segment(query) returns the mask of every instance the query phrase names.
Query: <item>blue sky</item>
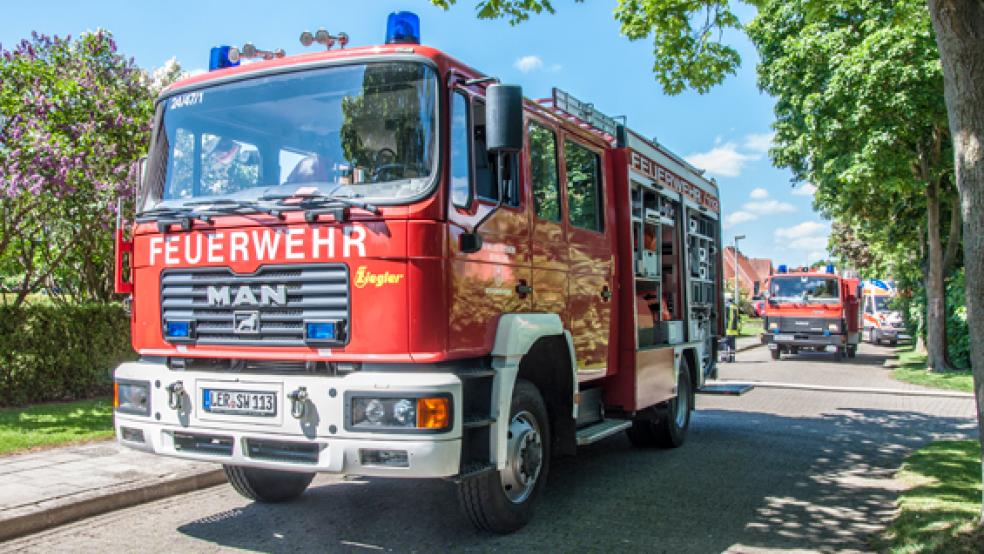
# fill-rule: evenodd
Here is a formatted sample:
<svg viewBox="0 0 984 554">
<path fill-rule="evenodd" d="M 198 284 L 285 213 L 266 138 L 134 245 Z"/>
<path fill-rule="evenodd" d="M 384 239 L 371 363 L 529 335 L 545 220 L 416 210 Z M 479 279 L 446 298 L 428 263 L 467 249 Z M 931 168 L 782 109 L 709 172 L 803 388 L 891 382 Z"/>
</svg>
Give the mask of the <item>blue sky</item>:
<svg viewBox="0 0 984 554">
<path fill-rule="evenodd" d="M 430 5 L 426 0 L 334 0 L 281 2 L 182 0 L 133 2 L 97 1 L 18 2 L 5 5 L 0 23 L 0 43 L 10 45 L 33 31 L 63 35 L 103 28 L 113 31 L 121 51 L 149 70 L 175 57 L 187 71 L 206 68 L 210 46 L 251 41 L 261 48 L 285 48 L 289 54 L 305 51 L 298 42 L 299 32 L 324 27 L 331 32 L 346 31 L 353 46 L 382 43 L 387 13 L 397 10 L 415 10 L 421 17 L 422 42 L 443 49 L 484 72 L 523 86 L 527 97 L 546 97 L 555 85 L 613 115 L 627 115 L 630 128 L 653 137 L 718 179 L 726 223 L 725 240 L 729 243 L 735 234 L 746 235 L 739 248 L 753 257 L 770 257 L 777 263 L 800 264 L 823 257 L 829 225 L 813 212 L 810 188 L 790 188 L 790 172 L 772 167 L 766 152 L 770 144 L 773 100 L 755 87 L 755 51 L 741 34 L 731 36 L 745 62 L 739 72 L 708 94 L 664 95 L 653 77 L 651 41 L 631 42 L 621 36 L 612 15 L 615 2 L 599 0 L 577 4 L 567 0 L 556 0 L 557 15 L 539 15 L 514 28 L 502 21 L 478 21 L 474 16 L 474 0 L 462 0 L 447 13 Z"/>
</svg>

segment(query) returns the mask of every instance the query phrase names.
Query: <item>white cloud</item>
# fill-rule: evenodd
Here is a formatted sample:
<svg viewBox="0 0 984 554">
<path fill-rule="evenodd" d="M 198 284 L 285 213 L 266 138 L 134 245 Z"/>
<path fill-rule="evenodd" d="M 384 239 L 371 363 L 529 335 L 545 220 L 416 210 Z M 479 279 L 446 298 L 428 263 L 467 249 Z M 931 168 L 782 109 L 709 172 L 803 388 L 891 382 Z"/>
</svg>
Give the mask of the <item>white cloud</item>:
<svg viewBox="0 0 984 554">
<path fill-rule="evenodd" d="M 778 228 L 774 232 L 776 242 L 788 248 L 803 251 L 811 251 L 810 258 L 817 251 L 825 251 L 827 246 L 829 230 L 827 226 L 815 221 L 807 221 L 788 228 Z"/>
<path fill-rule="evenodd" d="M 517 59 L 513 65 L 516 69 L 524 73 L 529 73 L 543 68 L 543 61 L 539 56 L 533 55 L 528 55 Z"/>
<path fill-rule="evenodd" d="M 798 196 L 813 196 L 818 188 L 811 183 L 804 183 L 804 184 L 792 190 L 792 194 Z"/>
<path fill-rule="evenodd" d="M 741 223 L 756 220 L 758 215 L 749 212 L 741 211 L 737 211 L 725 216 L 724 221 L 724 228 L 727 229 Z"/>
<path fill-rule="evenodd" d="M 728 142 L 715 147 L 708 152 L 694 153 L 685 157 L 686 161 L 699 168 L 705 169 L 708 173 L 725 177 L 736 177 L 740 175 L 744 165 L 759 158 L 758 156 L 748 155 L 738 152 L 736 143 Z"/>
<path fill-rule="evenodd" d="M 758 200 L 762 200 L 769 197 L 769 193 L 765 188 L 759 187 L 752 190 L 750 194 L 750 198 Z"/>
<path fill-rule="evenodd" d="M 797 211 L 796 207 L 788 203 L 775 200 L 760 200 L 762 201 L 750 202 L 743 204 L 742 209 L 759 215 L 770 215 L 782 213 L 792 213 Z"/>
<path fill-rule="evenodd" d="M 775 133 L 750 134 L 746 135 L 743 144 L 744 148 L 750 151 L 765 154 L 771 148 Z"/>
</svg>

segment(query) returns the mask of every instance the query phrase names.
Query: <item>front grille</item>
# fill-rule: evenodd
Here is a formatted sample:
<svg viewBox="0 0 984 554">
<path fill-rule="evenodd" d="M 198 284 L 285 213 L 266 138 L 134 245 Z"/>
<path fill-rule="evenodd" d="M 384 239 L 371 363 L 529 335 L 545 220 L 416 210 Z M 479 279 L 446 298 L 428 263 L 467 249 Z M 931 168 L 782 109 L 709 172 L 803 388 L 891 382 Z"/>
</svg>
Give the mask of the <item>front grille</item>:
<svg viewBox="0 0 984 554">
<path fill-rule="evenodd" d="M 282 462 L 287 462 L 313 464 L 317 464 L 320 447 L 316 444 L 288 442 L 254 439 L 246 439 L 246 451 L 249 457 L 255 459 Z"/>
<path fill-rule="evenodd" d="M 217 358 L 189 358 L 173 357 L 168 359 L 168 365 L 171 370 L 178 371 L 193 371 L 255 373 L 268 374 L 277 373 L 290 374 L 294 373 L 330 375 L 331 376 L 344 375 L 361 369 L 361 363 L 293 360 L 261 360 Z"/>
<path fill-rule="evenodd" d="M 180 432 L 176 432 L 172 435 L 175 450 L 195 453 L 226 456 L 231 456 L 233 451 L 233 438 L 230 436 L 224 436 L 204 435 Z"/>
<path fill-rule="evenodd" d="M 779 329 L 781 333 L 792 333 L 821 334 L 826 330 L 831 323 L 836 323 L 840 328 L 840 320 L 831 318 L 788 317 L 779 317 Z"/>
<path fill-rule="evenodd" d="M 171 342 L 180 342 L 208 345 L 228 344 L 274 346 L 304 346 L 304 320 L 341 322 L 341 329 L 349 320 L 349 279 L 347 266 L 342 263 L 298 266 L 265 266 L 251 274 L 237 274 L 228 268 L 171 269 L 162 272 L 161 289 L 162 321 L 191 321 L 194 325 L 194 337 L 185 340 L 166 338 Z M 350 331 L 345 328 L 345 334 L 333 344 L 344 344 Z M 256 315 L 256 327 L 242 324 Z M 280 295 L 283 290 L 286 302 Z"/>
</svg>

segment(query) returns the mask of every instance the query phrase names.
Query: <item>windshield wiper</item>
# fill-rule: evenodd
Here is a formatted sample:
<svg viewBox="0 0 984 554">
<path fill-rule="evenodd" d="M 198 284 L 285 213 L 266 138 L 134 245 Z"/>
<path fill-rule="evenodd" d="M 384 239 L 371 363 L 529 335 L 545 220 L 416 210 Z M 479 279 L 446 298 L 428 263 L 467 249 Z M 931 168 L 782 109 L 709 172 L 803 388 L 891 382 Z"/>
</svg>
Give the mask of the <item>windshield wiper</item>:
<svg viewBox="0 0 984 554">
<path fill-rule="evenodd" d="M 137 223 L 152 222 L 156 222 L 159 232 L 166 233 L 169 229 L 171 225 L 180 225 L 183 230 L 187 231 L 192 229 L 194 220 L 198 220 L 206 224 L 211 224 L 213 221 L 209 213 L 203 213 L 187 208 L 162 207 L 144 211 L 137 214 L 136 219 Z"/>
<path fill-rule="evenodd" d="M 201 206 L 206 206 L 209 208 L 198 213 L 212 214 L 215 213 L 237 213 L 241 210 L 250 210 L 271 215 L 279 219 L 284 219 L 283 211 L 272 207 L 264 206 L 258 202 L 251 200 L 219 199 L 213 200 L 202 200 L 190 202 L 186 202 L 184 206 L 194 207 Z"/>
<path fill-rule="evenodd" d="M 381 214 L 381 210 L 375 205 L 358 199 L 330 194 L 313 193 L 315 194 L 290 194 L 268 195 L 259 198 L 260 200 L 276 202 L 278 206 L 286 208 L 295 206 L 305 211 L 305 220 L 309 222 L 315 222 L 320 215 L 332 213 L 337 221 L 344 221 L 346 217 L 344 207 L 355 207 L 376 215 Z M 291 200 L 299 200 L 295 203 L 288 202 Z"/>
</svg>

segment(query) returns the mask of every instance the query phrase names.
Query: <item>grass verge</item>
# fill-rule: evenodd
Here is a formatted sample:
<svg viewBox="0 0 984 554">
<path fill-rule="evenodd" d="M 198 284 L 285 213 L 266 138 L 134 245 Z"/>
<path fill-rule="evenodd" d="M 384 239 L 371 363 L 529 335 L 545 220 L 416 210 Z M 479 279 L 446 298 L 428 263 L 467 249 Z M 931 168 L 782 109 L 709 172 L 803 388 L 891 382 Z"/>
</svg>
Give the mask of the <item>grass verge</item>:
<svg viewBox="0 0 984 554">
<path fill-rule="evenodd" d="M 39 404 L 25 408 L 0 409 L 0 455 L 43 447 L 49 447 L 109 438 L 113 437 L 112 410 L 111 400 L 106 398 L 60 403 Z"/>
<path fill-rule="evenodd" d="M 912 346 L 898 348 L 896 352 L 898 358 L 891 376 L 897 380 L 927 387 L 966 392 L 973 392 L 973 377 L 971 371 L 955 371 L 942 373 L 932 372 L 927 369 L 926 362 L 926 354 L 915 352 Z"/>
<path fill-rule="evenodd" d="M 946 552 L 984 552 L 984 534 L 976 527 L 981 504 L 981 468 L 980 443 L 976 440 L 935 442 L 910 454 L 901 467 L 898 476 L 908 488 L 899 496 L 899 514 L 884 534 L 879 550 L 902 554 Z"/>
</svg>

